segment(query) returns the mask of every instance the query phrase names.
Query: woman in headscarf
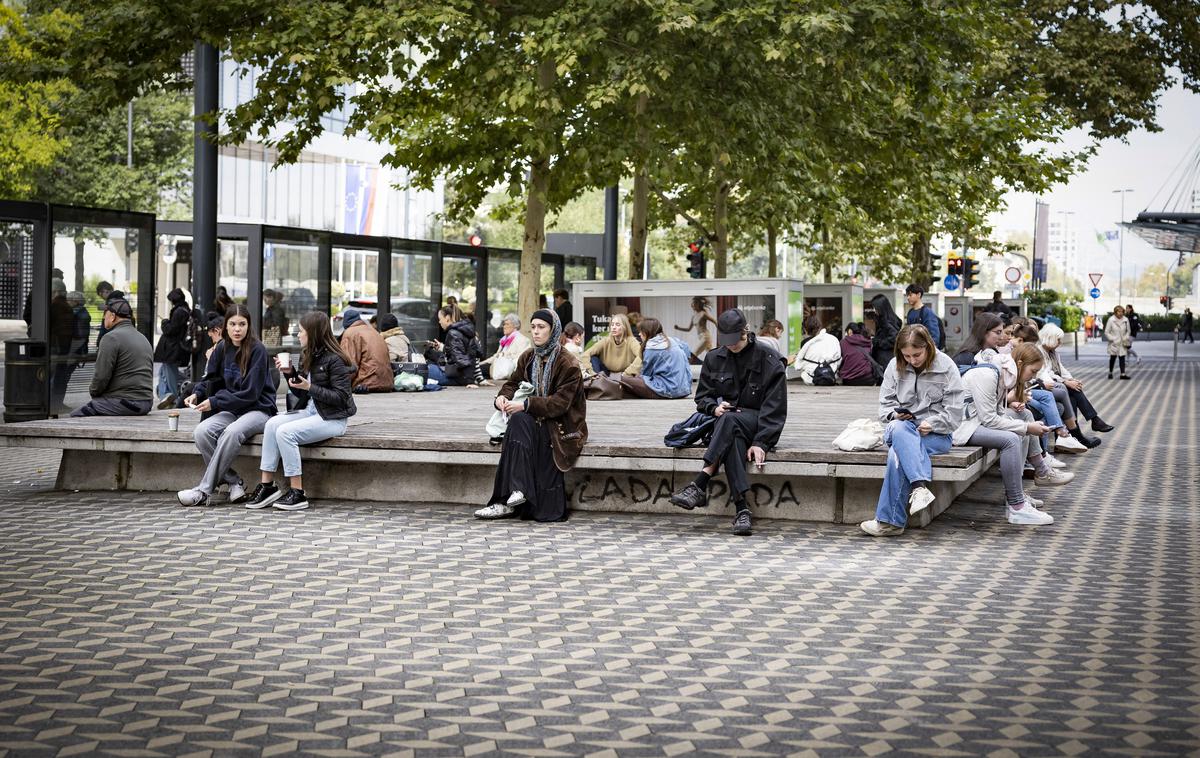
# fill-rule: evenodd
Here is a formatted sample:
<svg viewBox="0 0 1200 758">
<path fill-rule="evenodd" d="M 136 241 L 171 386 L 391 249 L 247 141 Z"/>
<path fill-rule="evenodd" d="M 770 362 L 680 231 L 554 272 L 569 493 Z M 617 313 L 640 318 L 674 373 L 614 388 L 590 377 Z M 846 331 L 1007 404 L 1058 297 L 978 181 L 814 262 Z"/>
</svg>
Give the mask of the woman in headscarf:
<svg viewBox="0 0 1200 758">
<path fill-rule="evenodd" d="M 563 473 L 572 468 L 587 440 L 586 401 L 580 366 L 561 346 L 562 327 L 557 315 L 550 309 L 540 309 L 531 316 L 530 325 L 533 347 L 521 355 L 512 374 L 502 387 L 494 402 L 495 407 L 508 415 L 508 423 L 492 494 L 487 506 L 474 512 L 479 519 L 497 519 L 515 516 L 540 521 L 559 521 L 567 518 L 567 504 Z M 522 400 L 513 400 L 522 381 L 532 384 L 532 395 Z"/>
</svg>

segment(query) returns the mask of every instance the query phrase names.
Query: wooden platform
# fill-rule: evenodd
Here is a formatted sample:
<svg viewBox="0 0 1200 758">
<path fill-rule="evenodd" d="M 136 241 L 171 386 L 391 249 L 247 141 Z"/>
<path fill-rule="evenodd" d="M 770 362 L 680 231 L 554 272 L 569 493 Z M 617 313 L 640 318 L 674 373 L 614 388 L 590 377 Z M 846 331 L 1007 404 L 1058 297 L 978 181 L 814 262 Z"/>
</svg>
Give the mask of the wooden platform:
<svg viewBox="0 0 1200 758">
<path fill-rule="evenodd" d="M 314 496 L 353 496 L 365 499 L 478 504 L 488 495 L 498 451 L 482 429 L 490 415 L 494 389 L 451 388 L 438 392 L 356 396 L 359 409 L 345 436 L 304 450 L 306 489 Z M 789 418 L 785 431 L 762 474 L 752 474 L 754 508 L 762 516 L 825 521 L 856 521 L 872 516 L 886 458 L 885 451 L 850 453 L 835 450 L 830 443 L 851 419 L 874 416 L 878 396 L 876 388 L 813 388 L 789 382 Z M 183 410 L 179 432 L 169 432 L 166 412 L 156 411 L 144 418 L 66 419 L 0 425 L 0 445 L 64 449 L 58 484 L 65 489 L 175 490 L 191 485 L 199 473 L 199 461 L 191 437 L 199 415 Z M 669 493 L 697 472 L 701 449 L 673 450 L 661 444 L 666 429 L 695 410 L 693 400 L 589 402 L 590 441 L 577 467 L 567 476 L 574 508 L 601 510 L 682 512 L 668 504 Z M 991 464 L 978 448 L 958 448 L 934 459 L 935 506 L 931 517 L 944 508 Z M 259 446 L 247 444 L 237 469 L 248 482 L 255 477 Z M 723 480 L 713 482 L 713 506 L 703 513 L 722 513 L 727 497 Z"/>
</svg>

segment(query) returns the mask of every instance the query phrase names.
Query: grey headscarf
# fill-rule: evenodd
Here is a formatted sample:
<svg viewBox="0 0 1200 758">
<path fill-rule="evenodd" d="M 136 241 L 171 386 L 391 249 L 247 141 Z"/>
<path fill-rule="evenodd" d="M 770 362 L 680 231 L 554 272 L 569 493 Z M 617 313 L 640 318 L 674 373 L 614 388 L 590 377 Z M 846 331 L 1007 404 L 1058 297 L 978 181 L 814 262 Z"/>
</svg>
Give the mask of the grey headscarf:
<svg viewBox="0 0 1200 758">
<path fill-rule="evenodd" d="M 560 353 L 562 329 L 561 321 L 555 312 L 549 309 L 540 309 L 531 316 L 530 320 L 541 320 L 551 325 L 552 330 L 549 339 L 545 345 L 540 346 L 534 345 L 534 355 L 531 365 L 531 381 L 536 396 L 544 397 L 548 395 L 550 390 L 551 374 L 554 363 Z"/>
</svg>

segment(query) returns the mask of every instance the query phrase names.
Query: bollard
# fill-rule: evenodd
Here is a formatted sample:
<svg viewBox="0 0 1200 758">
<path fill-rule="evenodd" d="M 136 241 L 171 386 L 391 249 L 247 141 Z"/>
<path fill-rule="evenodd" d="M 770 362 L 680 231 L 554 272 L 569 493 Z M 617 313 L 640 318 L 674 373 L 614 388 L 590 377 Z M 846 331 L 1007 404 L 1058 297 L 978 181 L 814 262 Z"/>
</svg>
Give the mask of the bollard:
<svg viewBox="0 0 1200 758">
<path fill-rule="evenodd" d="M 1077 363 L 1079 359 L 1078 329 L 1073 333 L 1074 351 L 1074 358 Z"/>
<path fill-rule="evenodd" d="M 1178 358 L 1179 332 L 1179 327 L 1176 327 L 1174 331 L 1173 350 L 1173 362 L 1177 362 Z"/>
</svg>

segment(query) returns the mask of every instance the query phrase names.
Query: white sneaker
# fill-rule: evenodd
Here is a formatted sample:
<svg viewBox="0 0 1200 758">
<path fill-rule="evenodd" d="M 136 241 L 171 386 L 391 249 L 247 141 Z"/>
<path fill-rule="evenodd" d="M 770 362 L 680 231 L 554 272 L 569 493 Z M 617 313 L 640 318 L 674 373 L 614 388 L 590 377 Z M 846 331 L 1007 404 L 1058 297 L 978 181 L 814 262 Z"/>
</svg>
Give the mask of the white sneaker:
<svg viewBox="0 0 1200 758">
<path fill-rule="evenodd" d="M 1043 458 L 1052 469 L 1062 469 L 1066 468 L 1066 464 L 1049 453 L 1044 453 Z"/>
<path fill-rule="evenodd" d="M 229 486 L 228 498 L 230 503 L 238 503 L 243 501 L 246 497 L 247 493 L 243 482 L 240 481 Z"/>
<path fill-rule="evenodd" d="M 521 491 L 513 491 L 507 501 L 507 506 L 514 507 L 522 504 L 526 502 L 526 498 Z"/>
<path fill-rule="evenodd" d="M 1048 525 L 1054 523 L 1053 517 L 1049 514 L 1027 505 L 1019 510 L 1013 510 L 1009 505 L 1006 509 L 1008 523 L 1015 525 Z"/>
<path fill-rule="evenodd" d="M 505 518 L 511 516 L 515 513 L 515 507 L 504 504 L 496 503 L 474 511 L 474 516 L 479 519 L 489 520 Z"/>
<path fill-rule="evenodd" d="M 186 506 L 197 506 L 205 504 L 208 498 L 207 494 L 197 489 L 186 489 L 178 492 L 177 497 L 181 505 Z"/>
<path fill-rule="evenodd" d="M 880 522 L 874 519 L 860 523 L 860 529 L 867 534 L 876 537 L 882 537 L 899 536 L 904 532 L 904 528 L 884 522 Z"/>
<path fill-rule="evenodd" d="M 1090 449 L 1071 436 L 1069 435 L 1065 437 L 1057 437 L 1054 441 L 1054 448 L 1056 452 L 1081 453 L 1086 452 Z"/>
<path fill-rule="evenodd" d="M 1025 499 L 1026 503 L 1036 508 L 1042 508 L 1044 505 L 1044 501 L 1033 496 L 1029 493 L 1025 491 Z"/>
<path fill-rule="evenodd" d="M 1075 477 L 1074 473 L 1062 471 L 1054 469 L 1050 469 L 1044 476 L 1035 475 L 1034 481 L 1037 486 L 1058 485 L 1063 485 L 1072 481 Z"/>
<path fill-rule="evenodd" d="M 909 514 L 915 515 L 930 505 L 935 500 L 935 496 L 927 487 L 915 487 L 910 494 L 909 507 Z"/>
</svg>

